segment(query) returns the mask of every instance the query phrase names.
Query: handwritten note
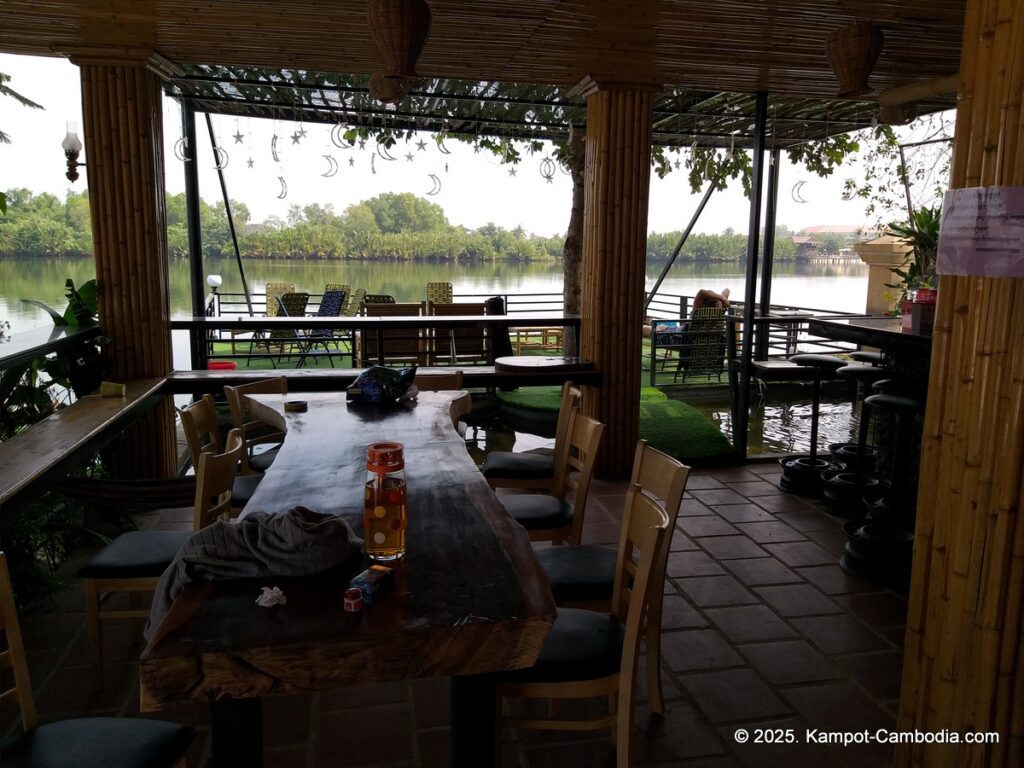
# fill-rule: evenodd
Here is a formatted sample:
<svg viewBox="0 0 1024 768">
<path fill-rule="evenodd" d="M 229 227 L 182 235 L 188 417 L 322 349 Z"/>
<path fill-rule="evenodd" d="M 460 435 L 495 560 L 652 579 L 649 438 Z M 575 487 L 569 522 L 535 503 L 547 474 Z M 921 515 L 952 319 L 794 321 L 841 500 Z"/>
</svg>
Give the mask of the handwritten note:
<svg viewBox="0 0 1024 768">
<path fill-rule="evenodd" d="M 944 200 L 937 263 L 938 273 L 948 275 L 973 275 L 993 277 L 1024 277 L 1024 187 L 981 187 L 951 190 L 946 193 Z"/>
</svg>

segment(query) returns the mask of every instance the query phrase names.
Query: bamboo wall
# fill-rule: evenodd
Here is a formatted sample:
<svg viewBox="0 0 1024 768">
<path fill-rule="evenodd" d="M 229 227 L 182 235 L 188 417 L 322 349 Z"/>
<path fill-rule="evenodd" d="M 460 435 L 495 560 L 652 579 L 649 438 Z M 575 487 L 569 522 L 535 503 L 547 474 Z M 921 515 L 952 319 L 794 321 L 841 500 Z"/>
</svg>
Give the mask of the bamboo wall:
<svg viewBox="0 0 1024 768">
<path fill-rule="evenodd" d="M 108 351 L 111 367 L 107 375 L 115 381 L 165 375 L 172 366 L 166 250 L 162 114 L 159 80 L 145 68 L 142 61 L 119 63 L 76 58 L 81 71 L 84 135 L 101 324 L 111 341 Z M 113 451 L 115 470 L 119 475 L 160 477 L 172 474 L 176 470 L 173 411 L 169 400 L 149 413 L 123 434 Z"/>
<path fill-rule="evenodd" d="M 999 745 L 914 745 L 899 748 L 898 764 L 902 766 L 1019 766 L 1024 764 L 1024 645 L 1022 641 L 1022 604 L 1024 600 L 1024 484 L 1024 279 L 942 276 L 940 283 L 925 426 L 913 574 L 899 723 L 902 730 L 998 731 Z M 965 23 L 952 188 L 1024 184 L 1024 121 L 1021 106 L 1024 89 L 1024 4 L 1017 0 L 969 0 Z"/>
<path fill-rule="evenodd" d="M 652 95 L 649 91 L 597 90 L 587 96 L 587 117 L 584 229 L 582 272 L 583 295 L 580 348 L 582 357 L 593 361 L 604 377 L 600 389 L 588 388 L 584 396 L 584 411 L 608 425 L 598 457 L 598 472 L 605 477 L 628 477 L 638 435 L 643 293 L 644 287 L 652 115 Z"/>
</svg>

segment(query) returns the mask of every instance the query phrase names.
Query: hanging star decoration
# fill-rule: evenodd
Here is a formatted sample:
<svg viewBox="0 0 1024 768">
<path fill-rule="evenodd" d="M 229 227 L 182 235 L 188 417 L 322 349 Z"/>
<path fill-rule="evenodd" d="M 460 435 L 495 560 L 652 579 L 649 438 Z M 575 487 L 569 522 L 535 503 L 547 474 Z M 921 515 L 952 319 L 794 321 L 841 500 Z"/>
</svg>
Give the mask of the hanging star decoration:
<svg viewBox="0 0 1024 768">
<path fill-rule="evenodd" d="M 515 167 L 513 167 L 508 170 L 508 175 L 511 177 L 515 177 L 517 172 Z"/>
<path fill-rule="evenodd" d="M 240 131 L 236 129 L 236 133 L 232 136 L 234 137 L 236 145 L 244 142 L 244 135 Z"/>
<path fill-rule="evenodd" d="M 349 159 L 348 157 L 348 162 L 350 166 L 350 167 L 354 167 L 355 163 L 355 162 L 354 158 L 350 157 Z"/>
<path fill-rule="evenodd" d="M 473 150 L 475 155 L 476 154 L 480 152 L 480 146 L 477 144 L 475 144 Z"/>
<path fill-rule="evenodd" d="M 254 165 L 254 160 L 250 157 L 247 161 L 247 168 L 252 169 Z"/>
<path fill-rule="evenodd" d="M 366 143 L 365 139 L 361 139 L 358 141 L 358 145 L 361 150 L 365 148 Z"/>
<path fill-rule="evenodd" d="M 299 127 L 296 133 L 301 139 L 307 136 L 307 132 L 303 125 L 300 123 Z"/>
<path fill-rule="evenodd" d="M 674 163 L 674 167 L 677 171 L 679 169 L 681 164 L 679 160 L 677 159 Z"/>
<path fill-rule="evenodd" d="M 293 145 L 299 143 L 302 137 L 298 131 L 297 131 L 291 135 Z"/>
<path fill-rule="evenodd" d="M 426 149 L 426 142 L 422 139 L 421 139 L 416 142 L 416 145 L 418 149 L 418 151 L 425 151 Z"/>
<path fill-rule="evenodd" d="M 414 160 L 414 155 L 410 152 L 405 155 L 405 156 L 408 162 L 413 162 Z"/>
<path fill-rule="evenodd" d="M 448 173 L 449 169 L 449 167 L 447 163 L 446 163 L 444 167 L 445 173 Z"/>
</svg>

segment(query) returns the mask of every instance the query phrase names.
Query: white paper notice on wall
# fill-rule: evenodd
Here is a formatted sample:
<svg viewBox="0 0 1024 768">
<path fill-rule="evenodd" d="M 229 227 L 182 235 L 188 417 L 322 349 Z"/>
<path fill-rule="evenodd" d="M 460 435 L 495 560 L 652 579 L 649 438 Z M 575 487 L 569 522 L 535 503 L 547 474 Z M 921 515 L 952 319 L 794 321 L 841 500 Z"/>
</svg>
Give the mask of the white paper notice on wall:
<svg viewBox="0 0 1024 768">
<path fill-rule="evenodd" d="M 937 260 L 937 272 L 946 275 L 969 275 L 993 277 L 1024 277 L 1024 187 L 1001 186 L 957 189 L 946 192 L 944 200 Z"/>
</svg>

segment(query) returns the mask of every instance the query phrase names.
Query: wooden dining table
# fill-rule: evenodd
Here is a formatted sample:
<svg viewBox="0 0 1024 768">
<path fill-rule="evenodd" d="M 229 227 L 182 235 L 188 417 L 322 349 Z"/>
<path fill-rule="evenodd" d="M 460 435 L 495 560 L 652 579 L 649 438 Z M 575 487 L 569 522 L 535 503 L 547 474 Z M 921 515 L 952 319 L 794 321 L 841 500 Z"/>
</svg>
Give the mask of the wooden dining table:
<svg viewBox="0 0 1024 768">
<path fill-rule="evenodd" d="M 343 611 L 343 593 L 350 577 L 367 566 L 361 556 L 339 571 L 310 577 L 194 582 L 179 595 L 142 654 L 140 675 L 144 702 L 153 707 L 188 702 L 210 702 L 214 766 L 261 766 L 260 703 L 263 697 L 425 677 L 452 677 L 452 766 L 487 766 L 495 756 L 495 700 L 492 673 L 532 666 L 554 619 L 555 607 L 545 575 L 534 556 L 526 533 L 506 512 L 477 469 L 453 423 L 469 402 L 467 392 L 420 393 L 415 403 L 392 406 L 346 404 L 344 393 L 307 393 L 297 396 L 251 395 L 253 410 L 263 419 L 287 430 L 283 446 L 242 515 L 260 511 L 283 513 L 298 505 L 345 518 L 361 536 L 367 445 L 386 440 L 404 443 L 408 494 L 407 552 L 395 565 L 394 584 L 358 614 Z M 288 603 L 267 609 L 254 604 L 262 586 L 281 586 Z M 284 400 L 305 400 L 306 412 L 285 412 Z"/>
</svg>

